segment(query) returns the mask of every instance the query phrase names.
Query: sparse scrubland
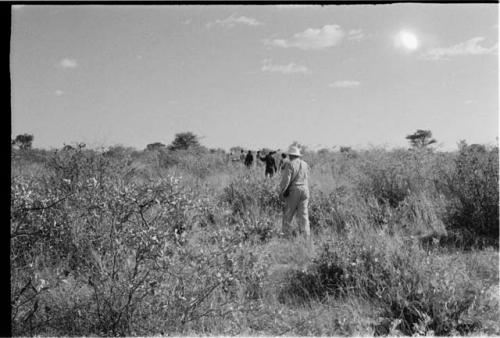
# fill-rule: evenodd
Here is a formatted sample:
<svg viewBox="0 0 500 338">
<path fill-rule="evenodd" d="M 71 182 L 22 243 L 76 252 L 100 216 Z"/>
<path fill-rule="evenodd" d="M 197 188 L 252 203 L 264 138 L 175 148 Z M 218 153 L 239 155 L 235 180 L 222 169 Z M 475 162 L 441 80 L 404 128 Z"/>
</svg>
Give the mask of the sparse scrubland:
<svg viewBox="0 0 500 338">
<path fill-rule="evenodd" d="M 81 149 L 50 151 L 24 149 L 13 150 L 11 164 L 11 284 L 13 336 L 218 335 L 331 335 L 500 335 L 498 249 L 498 148 L 461 143 L 458 152 L 444 152 L 420 149 L 306 152 L 304 158 L 311 168 L 310 220 L 314 246 L 310 252 L 300 236 L 288 240 L 277 236 L 281 226 L 281 204 L 275 192 L 280 177 L 264 178 L 264 167 L 258 166 L 248 170 L 240 163 L 229 161 L 224 153 L 215 151 L 158 149 L 139 151 L 118 146 L 104 151 Z"/>
</svg>

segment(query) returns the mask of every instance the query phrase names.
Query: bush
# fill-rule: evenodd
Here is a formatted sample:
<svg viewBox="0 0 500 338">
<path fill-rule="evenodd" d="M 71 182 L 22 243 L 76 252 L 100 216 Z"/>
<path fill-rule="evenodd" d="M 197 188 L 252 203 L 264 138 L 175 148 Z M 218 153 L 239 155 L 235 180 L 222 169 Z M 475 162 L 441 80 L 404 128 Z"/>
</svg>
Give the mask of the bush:
<svg viewBox="0 0 500 338">
<path fill-rule="evenodd" d="M 451 203 L 449 213 L 449 217 L 447 221 L 449 229 L 455 229 L 468 232 L 473 236 L 478 236 L 495 240 L 498 247 L 499 226 L 499 222 L 498 159 L 498 148 L 486 149 L 486 147 L 477 145 L 468 145 L 464 142 L 460 144 L 459 153 L 455 161 L 456 168 L 449 182 L 449 189 L 451 193 Z"/>
<path fill-rule="evenodd" d="M 277 193 L 277 189 L 274 182 L 264 177 L 257 177 L 254 175 L 247 173 L 239 175 L 236 179 L 232 180 L 227 187 L 225 187 L 220 198 L 221 203 L 227 203 L 231 208 L 234 215 L 244 215 L 255 209 L 260 209 L 267 212 L 281 212 L 282 204 Z"/>
<path fill-rule="evenodd" d="M 11 203 L 12 322 L 14 335 L 147 335 L 165 333 L 187 332 L 195 325 L 215 327 L 217 321 L 238 311 L 249 311 L 246 304 L 261 298 L 261 286 L 266 270 L 243 246 L 244 234 L 229 225 L 218 224 L 219 228 L 201 228 L 200 218 L 206 214 L 206 200 L 199 198 L 181 185 L 178 179 L 170 177 L 137 183 L 133 180 L 124 180 L 130 168 L 115 158 L 88 151 L 71 150 L 63 153 L 56 153 L 49 163 L 51 173 L 48 177 L 35 178 L 17 177 L 12 180 Z"/>
<path fill-rule="evenodd" d="M 484 286 L 476 281 L 477 276 L 465 274 L 468 269 L 465 263 L 452 257 L 444 260 L 432 252 L 426 252 L 419 247 L 418 243 L 394 237 L 374 234 L 361 236 L 352 234 L 342 238 L 336 237 L 333 243 L 326 243 L 316 261 L 315 279 L 319 281 L 319 289 L 324 289 L 331 294 L 337 293 L 368 298 L 384 307 L 383 316 L 398 324 L 394 327 L 406 335 L 433 333 L 437 335 L 462 334 L 471 332 L 480 326 L 478 318 L 480 314 L 477 310 L 476 300 L 482 292 Z M 454 260 L 450 267 L 450 259 Z M 321 274 L 321 270 L 329 272 Z"/>
<path fill-rule="evenodd" d="M 13 322 L 16 334 L 35 334 L 45 327 L 41 323 L 46 322 L 52 326 L 53 315 L 39 310 L 47 291 L 60 284 L 69 273 L 79 280 L 86 280 L 95 299 L 87 309 L 86 322 L 95 324 L 89 333 L 101 334 L 130 332 L 131 316 L 148 292 L 152 292 L 163 271 L 154 267 L 158 258 L 167 254 L 168 244 L 183 243 L 183 234 L 194 222 L 197 208 L 192 198 L 177 188 L 177 181 L 172 179 L 142 185 L 124 184 L 120 170 L 107 163 L 103 157 L 94 153 L 75 152 L 71 154 L 55 155 L 50 164 L 54 171 L 53 176 L 29 181 L 18 178 L 13 181 L 11 196 L 11 262 L 14 267 L 12 277 L 14 307 Z M 58 308 L 52 304 L 43 304 L 53 309 Z"/>
</svg>

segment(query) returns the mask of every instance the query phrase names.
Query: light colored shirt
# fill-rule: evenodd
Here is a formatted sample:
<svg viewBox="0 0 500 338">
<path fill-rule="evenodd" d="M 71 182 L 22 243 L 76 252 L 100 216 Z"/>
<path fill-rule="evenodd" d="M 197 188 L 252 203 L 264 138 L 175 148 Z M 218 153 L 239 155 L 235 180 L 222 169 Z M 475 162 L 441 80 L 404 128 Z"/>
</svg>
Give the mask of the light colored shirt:
<svg viewBox="0 0 500 338">
<path fill-rule="evenodd" d="M 281 181 L 279 187 L 279 194 L 282 195 L 289 185 L 291 187 L 298 186 L 304 186 L 308 189 L 308 184 L 309 168 L 306 162 L 299 158 L 297 158 L 286 162 L 282 171 L 281 177 Z"/>
</svg>

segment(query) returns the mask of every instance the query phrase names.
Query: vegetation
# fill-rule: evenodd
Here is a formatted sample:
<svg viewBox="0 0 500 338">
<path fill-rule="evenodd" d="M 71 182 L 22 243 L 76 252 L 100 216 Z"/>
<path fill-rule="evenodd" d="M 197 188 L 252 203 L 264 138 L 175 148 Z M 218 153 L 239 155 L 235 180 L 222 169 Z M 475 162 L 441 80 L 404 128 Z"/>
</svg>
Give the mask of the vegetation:
<svg viewBox="0 0 500 338">
<path fill-rule="evenodd" d="M 263 167 L 245 168 L 242 163 L 231 161 L 223 151 L 209 151 L 195 142 L 185 147 L 174 141 L 170 147 L 141 151 L 119 146 L 100 151 L 77 146 L 56 151 L 33 149 L 13 150 L 11 165 L 11 283 L 13 336 L 77 336 L 222 335 L 329 335 L 499 335 L 498 212 L 498 147 L 461 143 L 458 152 L 428 151 L 422 148 L 389 150 L 379 149 L 311 152 L 304 148 L 304 158 L 311 166 L 310 220 L 314 245 L 311 251 L 299 236 L 287 240 L 279 236 L 282 204 L 275 194 L 280 175 L 265 179 Z"/>
<path fill-rule="evenodd" d="M 419 129 L 413 134 L 406 136 L 406 139 L 408 139 L 412 147 L 419 148 L 424 148 L 428 146 L 437 142 L 436 140 L 432 138 L 432 132 L 429 130 L 421 130 Z"/>
<path fill-rule="evenodd" d="M 19 134 L 21 135 L 17 135 L 15 139 L 11 141 L 11 145 L 16 146 L 20 149 L 23 150 L 31 149 L 33 140 L 34 140 L 34 136 L 30 134 Z"/>
<path fill-rule="evenodd" d="M 173 142 L 169 145 L 169 149 L 173 151 L 182 150 L 186 150 L 192 148 L 199 148 L 200 144 L 197 136 L 191 132 L 182 132 L 184 133 L 179 133 L 175 135 L 175 138 Z"/>
</svg>

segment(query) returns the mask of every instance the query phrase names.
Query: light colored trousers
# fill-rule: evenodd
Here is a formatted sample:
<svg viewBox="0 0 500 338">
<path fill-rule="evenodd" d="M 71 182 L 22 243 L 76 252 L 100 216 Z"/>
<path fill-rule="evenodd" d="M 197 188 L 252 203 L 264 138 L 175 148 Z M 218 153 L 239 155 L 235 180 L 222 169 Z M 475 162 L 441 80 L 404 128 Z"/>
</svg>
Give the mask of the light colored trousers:
<svg viewBox="0 0 500 338">
<path fill-rule="evenodd" d="M 283 215 L 282 228 L 282 232 L 287 236 L 291 235 L 290 234 L 291 223 L 295 215 L 296 219 L 299 226 L 299 231 L 306 234 L 306 236 L 309 240 L 310 236 L 310 228 L 308 216 L 308 209 L 309 193 L 308 189 L 304 186 L 294 186 L 289 188 L 289 196 L 285 198 L 285 203 Z"/>
</svg>

